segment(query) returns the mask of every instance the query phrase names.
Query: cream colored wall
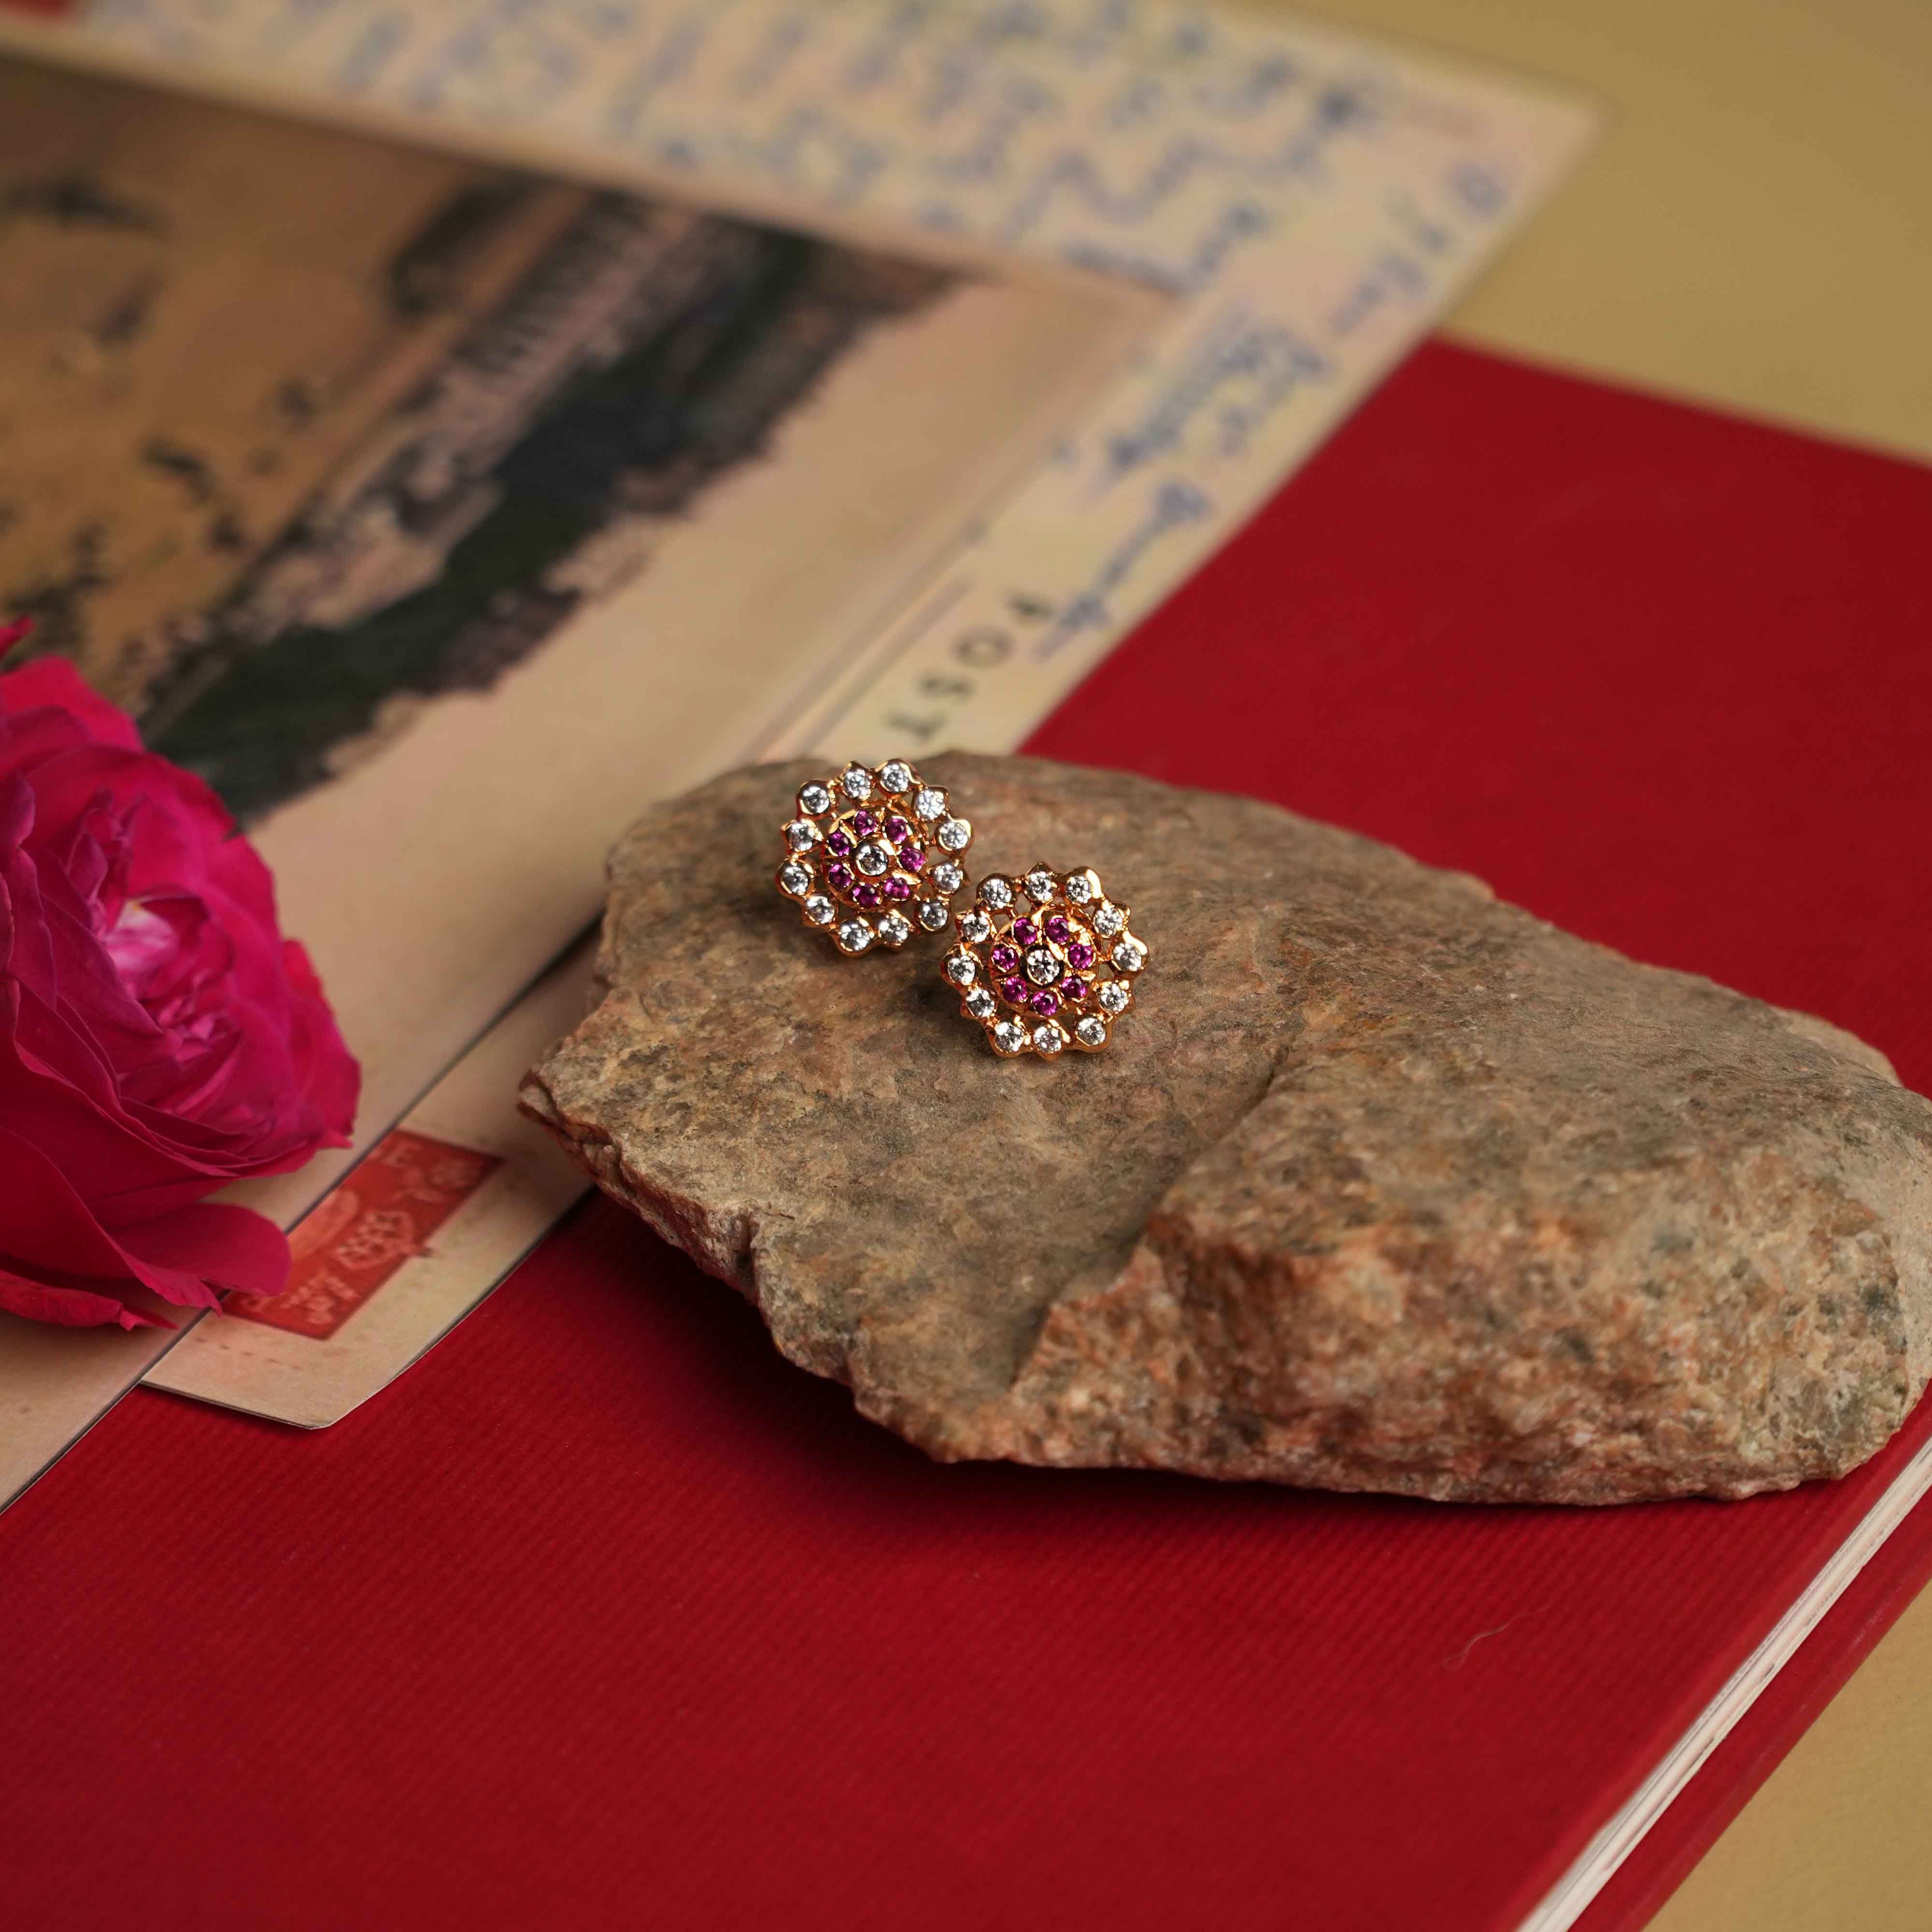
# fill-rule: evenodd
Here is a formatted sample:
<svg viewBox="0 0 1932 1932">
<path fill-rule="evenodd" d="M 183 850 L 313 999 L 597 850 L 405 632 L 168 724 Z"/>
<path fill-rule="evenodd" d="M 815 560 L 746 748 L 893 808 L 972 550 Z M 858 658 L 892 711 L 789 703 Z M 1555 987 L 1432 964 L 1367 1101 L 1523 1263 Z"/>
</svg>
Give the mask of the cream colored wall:
<svg viewBox="0 0 1932 1932">
<path fill-rule="evenodd" d="M 1609 133 L 1541 218 L 1454 314 L 1449 332 L 1473 343 L 1932 460 L 1932 0 L 1321 0 L 1308 10 L 1335 21 L 1581 85 L 1610 109 Z M 1926 1932 L 1932 1908 L 1932 1592 L 1916 1602 L 1660 1913 L 1650 1932 Z"/>
<path fill-rule="evenodd" d="M 1651 1924 L 1650 1932 L 1924 1932 L 1932 1920 L 1932 1591 L 1919 1598 Z"/>
<path fill-rule="evenodd" d="M 1610 109 L 1609 132 L 1537 224 L 1460 308 L 1450 332 L 1473 342 L 1932 460 L 1932 0 L 1313 0 L 1306 13 L 1582 86 Z"/>
</svg>

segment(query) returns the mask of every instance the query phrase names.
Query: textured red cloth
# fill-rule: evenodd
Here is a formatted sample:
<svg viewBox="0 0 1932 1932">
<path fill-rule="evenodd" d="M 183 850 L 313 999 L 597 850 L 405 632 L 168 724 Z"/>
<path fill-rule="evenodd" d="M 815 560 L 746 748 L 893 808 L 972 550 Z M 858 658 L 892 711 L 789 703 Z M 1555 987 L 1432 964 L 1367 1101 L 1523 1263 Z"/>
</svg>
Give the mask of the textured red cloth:
<svg viewBox="0 0 1932 1932">
<path fill-rule="evenodd" d="M 754 1315 L 605 1204 L 581 1213 L 400 1386 L 324 1435 L 303 1436 L 148 1394 L 128 1402 L 0 1521 L 0 1854 L 8 1922 L 43 1928 L 568 1927 L 1364 1928 L 1498 1932 L 1514 1925 L 1706 1701 L 1932 1426 L 1930 1411 L 1867 1472 L 1781 1498 L 1593 1512 L 1445 1508 L 1125 1475 L 931 1466 L 771 1353 Z M 1486 876 L 1505 894 L 1597 938 L 1826 1014 L 1885 1047 L 1913 1085 L 1932 1086 L 1928 844 L 1932 835 L 1932 593 L 1918 559 L 1932 520 L 1932 473 L 1438 346 L 1430 347 L 1037 736 L 1036 749 L 1268 795 Z M 1734 1794 L 1763 1756 L 1726 1759 Z M 1833 1621 L 1840 1662 L 1862 1639 Z"/>
</svg>

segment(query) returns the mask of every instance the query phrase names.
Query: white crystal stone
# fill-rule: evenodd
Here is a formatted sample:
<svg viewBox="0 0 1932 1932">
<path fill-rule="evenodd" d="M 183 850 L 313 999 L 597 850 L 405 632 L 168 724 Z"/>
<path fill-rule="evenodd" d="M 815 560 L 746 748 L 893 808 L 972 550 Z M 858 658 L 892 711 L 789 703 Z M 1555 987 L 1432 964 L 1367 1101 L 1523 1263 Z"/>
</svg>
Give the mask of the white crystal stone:
<svg viewBox="0 0 1932 1932">
<path fill-rule="evenodd" d="M 1043 868 L 1036 869 L 1027 874 L 1024 884 L 1028 895 L 1037 907 L 1051 903 L 1057 890 L 1057 882 L 1052 873 Z"/>
<path fill-rule="evenodd" d="M 983 911 L 974 908 L 958 915 L 958 926 L 962 938 L 970 944 L 982 944 L 990 938 L 992 930 L 991 920 Z"/>
<path fill-rule="evenodd" d="M 1088 1048 L 1097 1048 L 1105 1045 L 1108 1034 L 1107 1023 L 1098 1016 L 1090 1014 L 1082 1018 L 1076 1022 L 1074 1030 L 1079 1042 Z"/>
<path fill-rule="evenodd" d="M 1100 1004 L 1108 1012 L 1116 1014 L 1124 1011 L 1129 1004 L 1131 995 L 1130 986 L 1123 980 L 1109 980 L 1101 983 L 1097 995 Z"/>
<path fill-rule="evenodd" d="M 997 1010 L 997 1002 L 992 992 L 983 986 L 976 986 L 966 994 L 964 1004 L 967 1010 L 975 1019 L 983 1022 L 991 1018 Z"/>
<path fill-rule="evenodd" d="M 943 816 L 946 809 L 946 794 L 941 790 L 926 786 L 918 790 L 912 800 L 912 806 L 916 816 L 924 820 L 935 820 Z"/>
<path fill-rule="evenodd" d="M 882 844 L 869 841 L 860 844 L 854 854 L 854 862 L 860 872 L 869 877 L 878 877 L 888 869 L 892 855 L 888 848 Z"/>
<path fill-rule="evenodd" d="M 888 794 L 896 795 L 908 790 L 914 782 L 914 774 L 910 766 L 903 760 L 892 759 L 880 768 L 878 775 L 880 782 Z"/>
<path fill-rule="evenodd" d="M 1069 901 L 1077 905 L 1088 904 L 1100 897 L 1101 889 L 1096 875 L 1089 868 L 1069 874 L 1064 882 L 1064 889 Z"/>
<path fill-rule="evenodd" d="M 964 882 L 964 875 L 962 868 L 956 864 L 944 862 L 933 867 L 931 874 L 932 881 L 939 890 L 950 896 L 958 892 Z"/>
<path fill-rule="evenodd" d="M 936 836 L 939 844 L 947 851 L 956 853 L 963 850 L 969 843 L 971 836 L 970 822 L 962 818 L 951 818 L 943 820 L 938 827 Z"/>
<path fill-rule="evenodd" d="M 788 823 L 784 828 L 784 836 L 788 846 L 794 852 L 806 851 L 820 840 L 822 836 L 818 827 L 808 820 L 800 819 Z"/>
<path fill-rule="evenodd" d="M 794 897 L 802 897 L 809 891 L 812 884 L 813 875 L 810 868 L 794 860 L 787 862 L 781 869 L 778 877 L 782 890 Z"/>
<path fill-rule="evenodd" d="M 1035 1028 L 1032 1034 L 1033 1043 L 1036 1052 L 1043 1055 L 1051 1057 L 1059 1053 L 1066 1044 L 1066 1035 L 1057 1023 L 1048 1022 Z"/>
<path fill-rule="evenodd" d="M 956 985 L 963 988 L 971 984 L 977 978 L 978 966 L 976 958 L 968 954 L 956 954 L 945 962 L 944 970 L 946 976 Z"/>
<path fill-rule="evenodd" d="M 922 900 L 918 904 L 916 910 L 920 926 L 928 932 L 936 932 L 944 928 L 950 917 L 949 909 L 943 902 L 934 900 Z"/>
<path fill-rule="evenodd" d="M 1024 1028 L 1011 1018 L 999 1022 L 992 1030 L 991 1036 L 997 1048 L 1004 1053 L 1016 1054 L 1022 1051 L 1026 1045 L 1028 1036 Z"/>
<path fill-rule="evenodd" d="M 869 922 L 860 918 L 851 918 L 838 926 L 836 937 L 841 946 L 849 952 L 859 952 L 866 950 L 873 941 L 874 933 Z"/>
<path fill-rule="evenodd" d="M 978 896 L 982 904 L 995 909 L 1003 909 L 1010 905 L 1013 898 L 1012 886 L 1008 880 L 999 875 L 992 875 L 983 880 L 978 890 Z"/>
<path fill-rule="evenodd" d="M 1043 945 L 1028 950 L 1024 957 L 1024 968 L 1028 976 L 1034 983 L 1043 986 L 1053 985 L 1060 976 L 1062 968 L 1060 960 L 1050 949 Z"/>
<path fill-rule="evenodd" d="M 834 916 L 836 909 L 832 900 L 823 895 L 814 895 L 803 901 L 802 909 L 804 916 L 813 925 L 822 926 L 830 923 Z"/>
<path fill-rule="evenodd" d="M 798 795 L 798 803 L 800 812 L 806 815 L 819 815 L 830 812 L 833 803 L 832 794 L 825 785 L 814 782 L 808 783 L 802 788 Z"/>
<path fill-rule="evenodd" d="M 847 796 L 855 801 L 862 802 L 870 797 L 873 786 L 872 773 L 863 767 L 856 765 L 848 766 L 842 774 L 838 782 Z"/>
<path fill-rule="evenodd" d="M 1144 966 L 1148 956 L 1145 946 L 1130 934 L 1122 937 L 1115 945 L 1110 956 L 1113 964 L 1120 970 L 1128 972 L 1138 972 Z"/>
<path fill-rule="evenodd" d="M 878 930 L 880 938 L 893 946 L 901 945 L 912 935 L 913 928 L 910 922 L 899 912 L 893 911 L 887 914 L 879 920 Z"/>
<path fill-rule="evenodd" d="M 1125 914 L 1109 902 L 1103 902 L 1093 915 L 1093 922 L 1096 930 L 1104 937 L 1113 937 L 1124 929 L 1126 922 Z"/>
</svg>

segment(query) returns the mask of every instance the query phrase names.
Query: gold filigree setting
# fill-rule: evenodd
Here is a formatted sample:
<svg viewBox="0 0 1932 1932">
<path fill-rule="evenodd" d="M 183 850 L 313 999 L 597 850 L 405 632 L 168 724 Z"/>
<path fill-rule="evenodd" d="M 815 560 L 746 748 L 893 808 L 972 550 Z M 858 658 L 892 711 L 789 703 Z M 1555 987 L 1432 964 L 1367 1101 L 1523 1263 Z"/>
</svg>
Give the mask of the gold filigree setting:
<svg viewBox="0 0 1932 1932">
<path fill-rule="evenodd" d="M 962 1013 L 981 1026 L 994 1053 L 1010 1059 L 1031 1053 L 1051 1060 L 1066 1052 L 1098 1052 L 1108 1044 L 1114 1023 L 1133 1004 L 1136 980 L 1149 962 L 1148 948 L 1129 928 L 1130 908 L 1108 898 L 1096 874 L 1087 868 L 1061 874 L 1037 865 L 1018 879 L 994 874 L 981 881 L 974 906 L 956 915 L 957 941 L 942 960 L 941 974 L 960 997 Z"/>
<path fill-rule="evenodd" d="M 786 856 L 775 876 L 779 892 L 798 904 L 804 924 L 826 932 L 841 952 L 855 957 L 879 944 L 896 951 L 919 932 L 942 932 L 950 921 L 952 898 L 965 884 L 963 859 L 974 835 L 970 821 L 953 813 L 945 790 L 926 784 L 907 760 L 893 758 L 874 768 L 854 763 L 824 780 L 811 781 L 799 789 L 796 814 L 780 828 Z"/>
</svg>

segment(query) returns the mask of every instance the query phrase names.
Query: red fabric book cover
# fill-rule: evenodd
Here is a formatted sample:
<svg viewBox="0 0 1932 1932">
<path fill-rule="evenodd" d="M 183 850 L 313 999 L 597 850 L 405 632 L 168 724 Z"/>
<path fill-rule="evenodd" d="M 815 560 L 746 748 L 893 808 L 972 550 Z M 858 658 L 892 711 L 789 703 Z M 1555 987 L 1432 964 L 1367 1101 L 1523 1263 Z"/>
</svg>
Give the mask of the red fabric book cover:
<svg viewBox="0 0 1932 1932">
<path fill-rule="evenodd" d="M 1460 1508 L 1124 1474 L 934 1465 L 854 1415 L 845 1394 L 777 1360 L 751 1310 L 602 1202 L 580 1211 L 477 1314 L 382 1399 L 313 1436 L 146 1393 L 128 1400 L 0 1521 L 0 1703 L 14 1745 L 0 1774 L 9 1922 L 44 1928 L 569 1926 L 1410 1928 L 1496 1932 L 1517 1927 L 1771 1629 L 1932 1432 L 1931 1406 L 1866 1471 L 1784 1496 L 1592 1510 Z M 1889 1052 L 1908 1084 L 1932 1086 L 1928 838 L 1932 832 L 1932 591 L 1916 560 L 1932 521 L 1932 472 L 1436 345 L 1418 355 L 1249 528 L 1072 698 L 1030 748 L 1266 796 L 1485 876 L 1508 898 L 1624 950 L 1825 1014 Z M 1589 1932 L 1634 1927 L 1884 1625 L 1932 1561 L 1932 1510 L 1920 1507 L 1592 1908 Z"/>
</svg>

